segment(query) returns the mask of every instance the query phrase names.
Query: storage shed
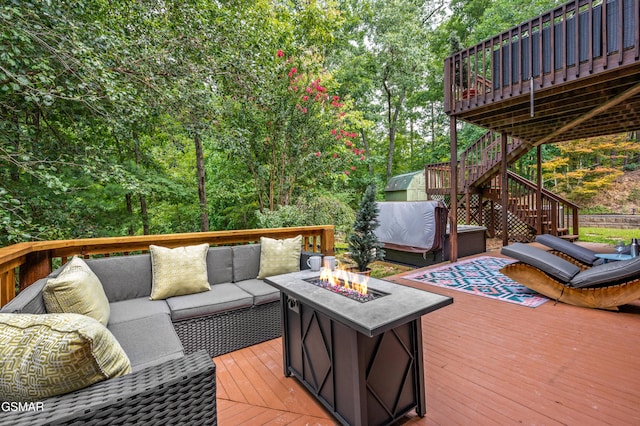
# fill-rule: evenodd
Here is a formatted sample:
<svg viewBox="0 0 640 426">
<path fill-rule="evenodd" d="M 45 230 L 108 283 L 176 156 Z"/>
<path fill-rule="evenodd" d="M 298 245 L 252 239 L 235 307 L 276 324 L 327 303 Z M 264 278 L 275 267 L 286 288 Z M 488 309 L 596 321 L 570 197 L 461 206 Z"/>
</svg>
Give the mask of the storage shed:
<svg viewBox="0 0 640 426">
<path fill-rule="evenodd" d="M 421 171 L 412 172 L 394 176 L 389 180 L 385 188 L 385 201 L 422 201 L 427 200 L 427 195 L 425 191 L 425 179 L 424 170 L 419 170 Z"/>
</svg>

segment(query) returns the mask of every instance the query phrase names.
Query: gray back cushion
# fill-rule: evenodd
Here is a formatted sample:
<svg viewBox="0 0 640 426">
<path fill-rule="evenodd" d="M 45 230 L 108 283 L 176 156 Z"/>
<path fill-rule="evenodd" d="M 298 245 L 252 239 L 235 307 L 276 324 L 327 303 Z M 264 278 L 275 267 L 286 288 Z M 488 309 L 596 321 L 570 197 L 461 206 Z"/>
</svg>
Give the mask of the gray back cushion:
<svg viewBox="0 0 640 426">
<path fill-rule="evenodd" d="M 570 286 L 578 288 L 603 286 L 615 284 L 634 279 L 640 279 L 640 255 L 630 260 L 611 262 L 593 267 L 580 273 L 569 282 Z"/>
<path fill-rule="evenodd" d="M 150 254 L 139 254 L 141 255 L 117 256 L 105 258 L 99 258 L 86 260 L 86 262 L 102 283 L 105 293 L 110 302 L 114 302 L 142 297 L 148 297 L 151 292 L 151 286 L 152 274 Z"/>
<path fill-rule="evenodd" d="M 545 234 L 536 236 L 536 241 L 548 247 L 566 254 L 586 264 L 592 265 L 599 260 L 595 255 L 595 252 L 589 249 L 555 236 L 548 234 Z"/>
<path fill-rule="evenodd" d="M 233 246 L 233 282 L 237 282 L 250 279 L 255 279 L 258 275 L 260 267 L 261 245 L 259 244 L 249 244 L 245 245 Z"/>
<path fill-rule="evenodd" d="M 207 268 L 208 280 L 210 285 L 232 282 L 233 274 L 233 256 L 231 247 L 210 247 L 207 256 Z"/>
<path fill-rule="evenodd" d="M 41 314 L 47 313 L 42 294 L 42 290 L 48 279 L 49 278 L 42 278 L 23 290 L 13 299 L 0 309 L 0 313 L 18 313 Z"/>
<path fill-rule="evenodd" d="M 573 264 L 559 257 L 545 251 L 529 245 L 521 243 L 515 243 L 502 248 L 501 253 L 507 256 L 511 257 L 541 270 L 557 280 L 564 283 L 569 282 L 574 276 L 580 272 L 580 268 Z"/>
</svg>

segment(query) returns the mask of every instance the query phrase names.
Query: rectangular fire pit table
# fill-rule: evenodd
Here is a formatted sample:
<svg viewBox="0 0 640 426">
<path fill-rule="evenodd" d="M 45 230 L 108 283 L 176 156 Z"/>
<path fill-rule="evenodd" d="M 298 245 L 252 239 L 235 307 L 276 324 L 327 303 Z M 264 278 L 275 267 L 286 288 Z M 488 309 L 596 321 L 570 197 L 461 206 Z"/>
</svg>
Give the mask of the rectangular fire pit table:
<svg viewBox="0 0 640 426">
<path fill-rule="evenodd" d="M 344 425 L 388 425 L 414 409 L 419 416 L 424 416 L 426 412 L 421 322 L 421 316 L 452 303 L 452 298 L 376 279 L 368 279 L 369 290 L 383 295 L 364 303 L 304 281 L 319 276 L 318 272 L 303 271 L 266 278 L 266 282 L 281 290 L 281 301 L 283 332 L 283 363 L 285 376 L 293 375 Z M 354 275 L 356 282 L 367 278 Z"/>
</svg>

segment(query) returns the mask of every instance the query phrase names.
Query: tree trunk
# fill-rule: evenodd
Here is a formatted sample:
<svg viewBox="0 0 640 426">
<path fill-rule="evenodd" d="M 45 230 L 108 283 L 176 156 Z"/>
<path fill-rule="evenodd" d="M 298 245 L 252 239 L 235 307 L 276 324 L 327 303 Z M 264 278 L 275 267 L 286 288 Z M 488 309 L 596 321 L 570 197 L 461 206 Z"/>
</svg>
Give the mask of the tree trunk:
<svg viewBox="0 0 640 426">
<path fill-rule="evenodd" d="M 145 235 L 149 235 L 150 233 L 149 219 L 148 216 L 147 205 L 146 198 L 142 195 L 141 194 L 139 198 L 140 200 L 140 204 L 142 221 L 143 223 L 143 234 Z"/>
<path fill-rule="evenodd" d="M 363 129 L 360 130 L 360 131 L 363 143 L 365 149 L 366 159 L 370 159 L 370 150 L 366 136 L 366 135 Z M 373 164 L 369 161 L 368 167 L 370 176 L 374 176 Z"/>
<path fill-rule="evenodd" d="M 209 229 L 209 223 L 207 209 L 207 207 L 205 177 L 204 162 L 202 141 L 200 136 L 197 132 L 194 137 L 197 171 L 198 189 L 200 208 L 201 221 L 200 228 L 201 232 L 207 232 Z"/>
<path fill-rule="evenodd" d="M 132 198 L 132 194 L 130 193 L 125 194 L 126 209 L 130 217 L 133 215 Z M 132 224 L 130 224 L 128 228 L 128 235 L 133 236 L 134 234 L 134 229 Z"/>
<path fill-rule="evenodd" d="M 431 142 L 434 147 L 435 145 L 435 116 L 434 103 L 433 101 L 430 103 L 431 107 Z"/>
<path fill-rule="evenodd" d="M 393 160 L 395 148 L 395 139 L 397 122 L 400 110 L 402 107 L 404 101 L 405 89 L 403 88 L 397 102 L 395 110 L 393 109 L 392 102 L 392 94 L 390 89 L 387 85 L 385 80 L 384 88 L 387 98 L 387 114 L 389 134 L 389 150 L 386 174 L 386 180 L 388 181 L 392 175 L 393 169 Z"/>
<path fill-rule="evenodd" d="M 150 230 L 146 198 L 143 194 L 139 194 L 139 198 L 141 211 L 141 218 L 143 226 L 143 235 L 150 235 Z M 133 135 L 135 146 L 134 145 L 135 155 L 135 161 L 138 166 L 141 162 L 141 156 L 140 145 L 138 135 L 136 131 L 134 131 Z M 127 194 L 129 197 L 128 203 L 131 203 L 130 194 Z M 130 229 L 131 235 L 133 235 L 133 228 Z"/>
</svg>

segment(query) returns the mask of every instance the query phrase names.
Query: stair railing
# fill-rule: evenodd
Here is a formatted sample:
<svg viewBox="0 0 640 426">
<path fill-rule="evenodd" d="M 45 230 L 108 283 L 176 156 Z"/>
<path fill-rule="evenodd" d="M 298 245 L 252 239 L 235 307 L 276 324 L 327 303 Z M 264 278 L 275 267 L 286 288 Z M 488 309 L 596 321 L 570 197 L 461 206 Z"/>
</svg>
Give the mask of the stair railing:
<svg viewBox="0 0 640 426">
<path fill-rule="evenodd" d="M 550 233 L 557 236 L 559 230 L 564 229 L 575 235 L 579 235 L 578 212 L 579 206 L 544 188 L 540 191 L 542 204 L 538 207 L 537 185 L 511 171 L 508 171 L 508 196 L 509 202 L 507 208 L 510 212 L 539 233 Z M 499 194 L 500 184 L 500 177 L 496 176 L 490 183 L 490 190 L 495 194 Z"/>
<path fill-rule="evenodd" d="M 480 181 L 492 178 L 486 174 L 499 165 L 502 159 L 501 142 L 501 134 L 498 132 L 488 131 L 466 149 L 460 156 L 460 163 L 462 167 L 460 174 L 460 183 L 459 187 L 464 190 L 476 185 Z M 518 148 L 523 145 L 521 140 L 508 137 L 507 142 L 507 157 Z M 515 161 L 511 157 L 509 161 Z M 498 172 L 494 171 L 491 174 Z"/>
<path fill-rule="evenodd" d="M 459 176 L 458 186 L 460 193 L 465 192 L 479 182 L 489 179 L 496 174 L 502 158 L 500 138 L 500 133 L 488 131 L 463 151 L 458 164 L 461 165 Z M 449 195 L 451 186 L 450 177 L 450 162 L 425 164 L 425 186 L 427 194 L 438 195 Z M 511 154 L 523 145 L 522 140 L 507 138 L 507 156 Z M 515 161 L 511 157 L 509 161 Z"/>
</svg>

